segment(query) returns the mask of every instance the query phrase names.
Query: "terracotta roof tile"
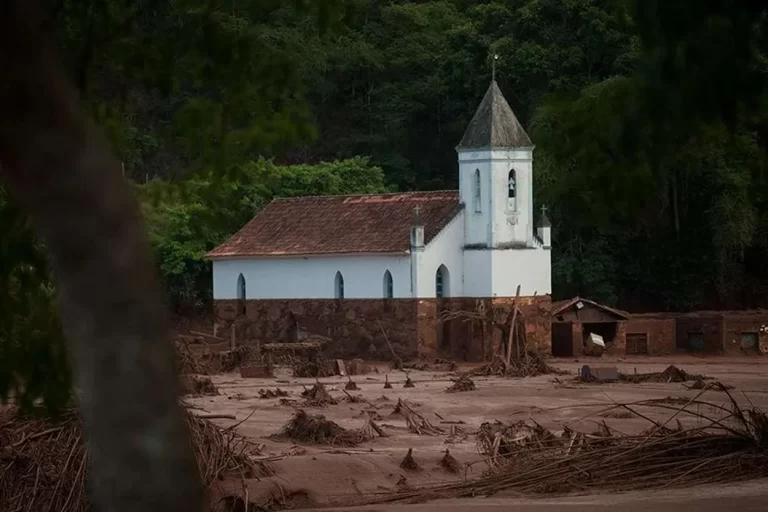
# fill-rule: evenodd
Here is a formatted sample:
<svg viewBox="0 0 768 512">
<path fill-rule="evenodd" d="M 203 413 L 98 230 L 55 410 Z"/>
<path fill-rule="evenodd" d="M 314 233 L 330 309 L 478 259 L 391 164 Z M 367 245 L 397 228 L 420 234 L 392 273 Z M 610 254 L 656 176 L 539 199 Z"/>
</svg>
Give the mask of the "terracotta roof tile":
<svg viewBox="0 0 768 512">
<path fill-rule="evenodd" d="M 434 238 L 460 210 L 458 190 L 429 192 L 343 196 L 317 196 L 275 199 L 271 202 L 237 233 L 206 256 L 212 259 L 233 257 L 395 252 L 407 252 L 410 247 L 410 229 L 416 205 L 425 229 L 425 244 Z"/>
</svg>

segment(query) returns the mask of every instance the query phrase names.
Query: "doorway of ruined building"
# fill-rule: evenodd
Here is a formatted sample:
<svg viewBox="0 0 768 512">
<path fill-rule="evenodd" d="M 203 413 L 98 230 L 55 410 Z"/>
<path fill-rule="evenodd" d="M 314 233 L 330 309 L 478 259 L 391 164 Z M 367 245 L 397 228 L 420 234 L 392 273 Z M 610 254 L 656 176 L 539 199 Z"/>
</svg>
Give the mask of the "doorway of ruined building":
<svg viewBox="0 0 768 512">
<path fill-rule="evenodd" d="M 585 344 L 590 334 L 596 334 L 602 337 L 606 347 L 613 343 L 616 337 L 618 326 L 617 322 L 600 322 L 596 323 L 583 323 L 583 340 Z"/>
<path fill-rule="evenodd" d="M 572 326 L 572 322 L 553 322 L 551 335 L 552 343 L 552 353 L 553 357 L 573 357 Z"/>
</svg>

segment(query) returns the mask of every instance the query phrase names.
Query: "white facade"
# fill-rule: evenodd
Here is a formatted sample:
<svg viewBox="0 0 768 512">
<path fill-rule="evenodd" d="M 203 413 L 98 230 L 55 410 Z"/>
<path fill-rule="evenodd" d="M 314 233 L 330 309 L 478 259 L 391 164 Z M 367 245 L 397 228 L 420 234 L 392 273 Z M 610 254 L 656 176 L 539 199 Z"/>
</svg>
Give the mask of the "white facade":
<svg viewBox="0 0 768 512">
<path fill-rule="evenodd" d="M 410 278 L 410 254 L 396 255 L 343 255 L 324 257 L 275 257 L 213 260 L 213 299 L 238 299 L 238 280 L 241 273 L 245 281 L 245 299 L 291 299 L 296 298 L 319 299 L 336 298 L 336 273 L 340 273 L 343 279 L 344 298 L 383 298 L 385 294 L 384 278 L 387 271 L 392 275 L 393 298 L 412 297 Z"/>
<path fill-rule="evenodd" d="M 489 89 L 458 149 L 459 201 L 463 208 L 425 245 L 423 228 L 416 226 L 411 229 L 411 250 L 400 253 L 344 254 L 325 256 L 305 256 L 213 259 L 213 299 L 355 299 L 465 297 L 481 298 L 514 296 L 519 284 L 523 296 L 551 294 L 551 228 L 544 214 L 535 226 L 533 203 L 533 147 L 494 82 Z"/>
</svg>

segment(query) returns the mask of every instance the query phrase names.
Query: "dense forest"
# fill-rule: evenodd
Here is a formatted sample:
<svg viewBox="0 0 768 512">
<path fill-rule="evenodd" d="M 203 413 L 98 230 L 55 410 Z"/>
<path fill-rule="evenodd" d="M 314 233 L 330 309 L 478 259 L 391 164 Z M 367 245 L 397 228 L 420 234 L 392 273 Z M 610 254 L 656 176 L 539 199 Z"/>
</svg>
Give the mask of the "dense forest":
<svg viewBox="0 0 768 512">
<path fill-rule="evenodd" d="M 50 26 L 85 109 L 105 133 L 144 209 L 153 248 L 174 309 L 184 314 L 205 311 L 211 304 L 210 266 L 202 257 L 276 196 L 457 188 L 455 147 L 489 83 L 492 55 L 498 55 L 495 77 L 535 144 L 536 203 L 548 206 L 553 225 L 553 298 L 581 295 L 634 311 L 768 306 L 766 143 L 768 139 L 768 105 L 765 84 L 765 13 L 759 2 L 680 2 L 616 0 L 294 0 L 49 0 Z M 50 312 L 54 288 L 48 276 L 44 247 L 37 244 L 12 198 L 0 189 L 0 338 L 31 339 L 23 346 L 0 342 L 0 358 L 16 349 L 32 371 L 40 371 L 37 345 L 48 345 L 56 323 Z M 1 322 L 12 311 L 25 322 Z"/>
</svg>

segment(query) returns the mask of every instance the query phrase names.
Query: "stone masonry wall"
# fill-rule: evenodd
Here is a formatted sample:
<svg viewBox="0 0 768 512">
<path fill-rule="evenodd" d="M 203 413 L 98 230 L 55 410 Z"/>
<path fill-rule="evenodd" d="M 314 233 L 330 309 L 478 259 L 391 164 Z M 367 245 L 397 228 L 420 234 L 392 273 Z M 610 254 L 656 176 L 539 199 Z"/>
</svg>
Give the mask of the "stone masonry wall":
<svg viewBox="0 0 768 512">
<path fill-rule="evenodd" d="M 677 317 L 676 336 L 676 344 L 677 348 L 688 351 L 713 354 L 722 354 L 724 346 L 723 317 L 718 314 L 701 314 L 694 313 Z M 692 346 L 689 342 L 689 333 L 701 333 L 703 336 L 703 345 L 699 347 Z"/>
<path fill-rule="evenodd" d="M 724 344 L 724 349 L 726 354 L 740 355 L 747 354 L 756 354 L 760 351 L 758 346 L 743 348 L 741 342 L 741 337 L 742 333 L 752 333 L 757 334 L 758 344 L 768 342 L 768 333 L 761 333 L 761 327 L 768 324 L 768 312 L 764 311 L 756 311 L 754 312 L 729 312 L 723 314 Z"/>
<path fill-rule="evenodd" d="M 437 319 L 446 311 L 484 311 L 490 313 L 494 306 L 502 310 L 514 300 L 510 298 L 478 299 L 457 298 L 439 299 L 347 299 L 231 300 L 215 300 L 214 313 L 220 332 L 229 332 L 234 324 L 239 343 L 252 344 L 259 342 L 294 341 L 314 334 L 330 338 L 325 350 L 326 356 L 339 358 L 358 357 L 373 359 L 392 359 L 383 331 L 401 359 L 445 357 L 468 361 L 490 361 L 500 341 L 498 329 L 491 328 L 487 322 L 458 318 L 443 323 Z M 551 353 L 550 298 L 546 297 L 522 297 L 519 302 L 529 345 Z"/>
<path fill-rule="evenodd" d="M 221 328 L 228 329 L 234 322 L 240 343 L 254 344 L 258 341 L 267 342 L 291 341 L 295 330 L 292 326 L 298 322 L 298 339 L 305 338 L 307 334 L 324 336 L 330 339 L 324 351 L 327 357 L 341 358 L 356 357 L 391 360 L 384 332 L 398 355 L 405 360 L 414 359 L 418 351 L 417 301 L 409 299 L 382 300 L 378 299 L 289 299 L 285 300 L 217 300 L 214 305 L 215 315 Z M 245 314 L 239 314 L 244 301 Z"/>
<path fill-rule="evenodd" d="M 648 355 L 666 355 L 676 352 L 676 322 L 675 318 L 670 318 L 658 317 L 647 315 L 633 315 L 631 319 L 627 322 L 627 334 L 647 334 L 648 351 Z"/>
</svg>

